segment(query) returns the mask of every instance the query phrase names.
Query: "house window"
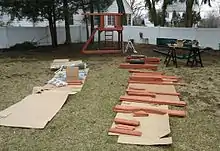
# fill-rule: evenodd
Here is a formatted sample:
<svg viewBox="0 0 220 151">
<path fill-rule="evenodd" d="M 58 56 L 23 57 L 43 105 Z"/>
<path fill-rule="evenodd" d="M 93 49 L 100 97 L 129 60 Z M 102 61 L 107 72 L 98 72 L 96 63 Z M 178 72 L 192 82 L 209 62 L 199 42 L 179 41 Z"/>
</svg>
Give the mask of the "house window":
<svg viewBox="0 0 220 151">
<path fill-rule="evenodd" d="M 74 24 L 73 15 L 74 14 L 70 15 L 69 20 L 69 24 L 72 25 Z"/>
<path fill-rule="evenodd" d="M 166 18 L 169 18 L 169 13 L 170 12 L 166 13 Z"/>
<path fill-rule="evenodd" d="M 115 24 L 115 16 L 108 16 L 108 25 L 114 26 Z"/>
<path fill-rule="evenodd" d="M 131 14 L 128 14 L 127 17 L 127 25 L 131 25 Z"/>
<path fill-rule="evenodd" d="M 99 20 L 100 20 L 99 16 L 94 16 L 94 25 L 99 25 Z"/>
</svg>

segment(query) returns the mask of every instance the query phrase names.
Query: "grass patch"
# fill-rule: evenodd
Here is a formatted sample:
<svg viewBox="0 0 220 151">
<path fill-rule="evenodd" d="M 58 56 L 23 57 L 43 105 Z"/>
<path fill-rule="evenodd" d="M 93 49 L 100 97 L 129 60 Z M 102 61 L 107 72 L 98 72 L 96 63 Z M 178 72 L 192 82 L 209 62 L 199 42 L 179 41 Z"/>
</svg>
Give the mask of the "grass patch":
<svg viewBox="0 0 220 151">
<path fill-rule="evenodd" d="M 118 55 L 92 56 L 82 56 L 78 54 L 78 46 L 73 45 L 69 47 L 62 47 L 55 50 L 44 48 L 39 51 L 31 52 L 24 54 L 12 52 L 4 54 L 0 58 L 0 72 L 0 84 L 0 111 L 19 101 L 27 95 L 31 93 L 33 87 L 42 85 L 54 75 L 48 68 L 51 62 L 55 58 L 63 58 L 82 59 L 90 64 L 90 70 L 89 75 L 83 90 L 79 93 L 69 97 L 67 102 L 50 123 L 46 126 L 45 130 L 25 129 L 4 127 L 0 127 L 0 150 L 51 150 L 104 151 L 135 151 L 158 151 L 162 150 L 175 151 L 188 151 L 201 150 L 214 151 L 220 150 L 219 142 L 220 142 L 220 124 L 219 103 L 220 97 L 219 93 L 220 89 L 220 62 L 217 56 L 205 55 L 203 57 L 205 68 L 191 68 L 182 66 L 178 68 L 160 66 L 160 70 L 164 71 L 168 74 L 181 76 L 189 84 L 185 87 L 177 87 L 178 92 L 182 93 L 182 99 L 188 103 L 188 114 L 187 118 L 170 118 L 170 122 L 172 131 L 173 145 L 166 147 L 155 147 L 117 144 L 117 137 L 108 136 L 107 131 L 110 127 L 115 114 L 111 108 L 118 103 L 120 95 L 124 94 L 127 84 L 127 80 L 129 75 L 127 71 L 118 69 L 119 63 L 123 62 L 123 57 Z M 145 47 L 141 46 L 142 51 L 150 56 L 157 55 L 148 50 L 147 52 Z"/>
</svg>

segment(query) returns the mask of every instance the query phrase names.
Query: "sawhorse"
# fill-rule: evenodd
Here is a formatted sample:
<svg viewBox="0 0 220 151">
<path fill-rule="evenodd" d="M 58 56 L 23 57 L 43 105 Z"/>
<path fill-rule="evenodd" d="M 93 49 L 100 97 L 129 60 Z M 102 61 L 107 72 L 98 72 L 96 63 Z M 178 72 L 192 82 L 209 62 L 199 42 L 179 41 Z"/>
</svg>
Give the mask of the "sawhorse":
<svg viewBox="0 0 220 151">
<path fill-rule="evenodd" d="M 198 66 L 199 63 L 201 67 L 204 67 L 202 61 L 200 52 L 200 48 L 198 47 L 192 47 L 189 52 L 189 53 L 186 65 L 188 65 L 186 66 L 190 65 L 191 62 L 191 67 L 196 66 Z"/>
<path fill-rule="evenodd" d="M 169 47 L 168 53 L 165 59 L 164 64 L 166 64 L 166 68 L 168 66 L 171 59 L 172 59 L 173 63 L 176 67 L 177 69 L 178 65 L 177 67 L 177 62 L 176 49 L 173 47 Z"/>
<path fill-rule="evenodd" d="M 126 47 L 124 51 L 124 53 L 127 53 L 129 48 L 131 49 L 133 53 L 138 53 L 134 47 L 133 42 L 132 44 L 131 40 L 129 40 Z"/>
</svg>

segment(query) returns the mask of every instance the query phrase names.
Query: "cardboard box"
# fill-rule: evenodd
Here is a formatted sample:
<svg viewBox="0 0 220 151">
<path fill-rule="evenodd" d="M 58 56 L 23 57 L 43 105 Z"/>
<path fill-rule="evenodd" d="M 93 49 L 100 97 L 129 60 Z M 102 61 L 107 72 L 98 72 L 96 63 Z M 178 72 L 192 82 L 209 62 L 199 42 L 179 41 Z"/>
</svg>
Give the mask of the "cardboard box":
<svg viewBox="0 0 220 151">
<path fill-rule="evenodd" d="M 66 73 L 66 82 L 68 83 L 69 82 L 73 82 L 74 80 L 78 80 L 79 78 L 79 68 L 77 67 L 73 67 L 69 66 L 68 68 L 67 66 Z"/>
</svg>

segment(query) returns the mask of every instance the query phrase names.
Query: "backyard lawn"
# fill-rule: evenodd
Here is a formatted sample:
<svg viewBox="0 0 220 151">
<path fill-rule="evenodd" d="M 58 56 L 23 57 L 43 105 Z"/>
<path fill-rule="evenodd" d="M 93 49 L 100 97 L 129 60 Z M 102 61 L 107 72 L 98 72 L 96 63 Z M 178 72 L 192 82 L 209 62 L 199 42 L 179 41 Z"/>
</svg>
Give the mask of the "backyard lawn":
<svg viewBox="0 0 220 151">
<path fill-rule="evenodd" d="M 84 56 L 79 54 L 80 45 L 73 45 L 69 47 L 62 46 L 56 49 L 48 48 L 41 48 L 34 51 L 16 51 L 0 54 L 0 111 L 12 105 L 31 93 L 34 86 L 41 86 L 53 76 L 53 72 L 49 70 L 50 63 L 56 58 L 70 58 L 75 60 L 82 59 L 89 64 L 90 68 L 89 75 L 82 91 L 75 95 L 70 96 L 64 106 L 47 126 L 42 130 L 4 127 L 0 126 L 0 150 L 7 151 L 14 151 L 18 150 L 25 151 L 47 151 L 61 151 L 65 150 L 76 151 L 161 151 L 165 150 L 172 151 L 220 151 L 220 55 L 217 53 L 203 53 L 204 68 L 189 68 L 182 65 L 177 69 L 173 66 L 165 67 L 161 63 L 159 70 L 164 72 L 168 75 L 174 75 L 181 76 L 188 85 L 187 86 L 177 87 L 177 91 L 181 93 L 182 99 L 188 103 L 187 109 L 188 113 L 187 118 L 179 118 L 171 117 L 170 121 L 173 143 L 171 146 L 142 146 L 117 144 L 117 137 L 108 136 L 107 132 L 111 125 L 115 114 L 111 108 L 118 103 L 119 97 L 125 93 L 129 73 L 125 70 L 119 69 L 118 65 L 125 60 L 122 55 Z M 152 52 L 151 47 L 140 46 L 136 49 L 149 56 L 158 56 L 158 54 Z"/>
</svg>

